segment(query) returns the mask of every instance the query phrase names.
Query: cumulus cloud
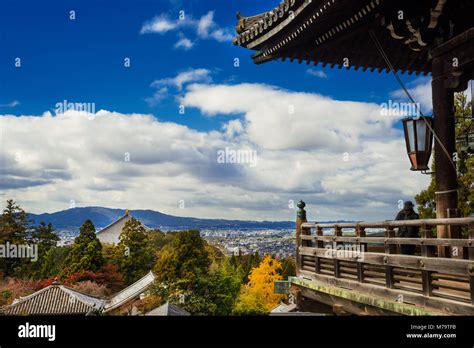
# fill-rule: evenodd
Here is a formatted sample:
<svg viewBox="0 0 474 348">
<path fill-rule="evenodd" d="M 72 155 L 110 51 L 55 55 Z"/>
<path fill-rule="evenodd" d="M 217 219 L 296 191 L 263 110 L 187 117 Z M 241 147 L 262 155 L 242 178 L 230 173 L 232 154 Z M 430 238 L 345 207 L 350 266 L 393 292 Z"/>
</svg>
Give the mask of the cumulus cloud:
<svg viewBox="0 0 474 348">
<path fill-rule="evenodd" d="M 214 19 L 215 11 L 209 11 L 208 13 L 195 20 L 192 16 L 187 15 L 182 18 L 171 19 L 168 15 L 164 14 L 157 16 L 143 24 L 139 34 L 150 34 L 152 33 L 163 34 L 180 29 L 181 30 L 188 30 L 194 33 L 197 39 L 212 39 L 221 42 L 231 42 L 234 36 L 232 28 L 223 28 L 218 25 Z M 175 48 L 191 49 L 194 45 L 194 41 L 182 36 L 180 32 L 179 40 L 175 44 Z"/>
<path fill-rule="evenodd" d="M 181 98 L 181 104 L 191 107 L 198 107 L 205 115 L 214 116 L 221 114 L 244 114 L 246 123 L 246 135 L 249 140 L 258 145 L 268 149 L 277 150 L 321 150 L 335 152 L 353 151 L 359 148 L 362 139 L 385 139 L 396 136 L 397 132 L 391 127 L 395 121 L 393 117 L 380 116 L 380 106 L 366 103 L 334 100 L 317 94 L 290 92 L 270 86 L 261 84 L 213 85 L 194 84 L 189 86 L 186 95 Z"/>
<path fill-rule="evenodd" d="M 369 219 L 392 218 L 398 208 L 398 201 L 411 198 L 426 184 L 429 178 L 410 171 L 401 131 L 393 128 L 393 119 L 381 116 L 377 104 L 334 100 L 317 94 L 293 92 L 262 84 L 217 85 L 206 83 L 187 85 L 183 81 L 195 80 L 189 77 L 165 81 L 167 85 L 183 89 L 182 103 L 187 106 L 196 108 L 209 117 L 218 117 L 224 121 L 221 130 L 199 131 L 170 122 L 161 122 L 151 115 L 118 113 L 102 110 L 92 116 L 86 112 L 66 112 L 56 116 L 50 114 L 23 116 L 4 115 L 0 117 L 0 126 L 3 130 L 1 154 L 4 197 L 14 198 L 29 210 L 35 212 L 65 209 L 73 199 L 78 206 L 96 205 L 136 209 L 153 209 L 176 215 L 264 220 L 294 219 L 294 208 L 291 203 L 303 198 L 308 204 L 308 217 L 313 220 L 340 219 Z M 217 163 L 217 151 L 227 148 L 233 150 L 252 150 L 258 155 L 257 165 Z M 185 209 L 179 209 L 179 200 L 185 200 Z"/>
</svg>

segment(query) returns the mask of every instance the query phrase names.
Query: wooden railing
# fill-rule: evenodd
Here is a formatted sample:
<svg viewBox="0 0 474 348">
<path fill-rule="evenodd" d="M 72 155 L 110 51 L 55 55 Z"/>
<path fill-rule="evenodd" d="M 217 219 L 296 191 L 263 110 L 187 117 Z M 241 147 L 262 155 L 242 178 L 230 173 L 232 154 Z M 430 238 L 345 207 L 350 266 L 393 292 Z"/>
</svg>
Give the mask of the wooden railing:
<svg viewBox="0 0 474 348">
<path fill-rule="evenodd" d="M 307 223 L 304 208 L 300 201 L 297 223 L 297 275 L 317 279 L 323 279 L 332 284 L 354 288 L 351 284 L 358 283 L 360 291 L 368 291 L 377 296 L 396 298 L 401 296 L 404 302 L 410 302 L 416 305 L 429 306 L 457 314 L 472 314 L 474 309 L 474 218 L 423 219 L 417 220 L 323 224 Z M 404 226 L 418 226 L 420 231 L 420 238 L 401 238 L 396 236 L 396 229 Z M 403 255 L 399 253 L 399 245 L 416 245 L 415 255 Z M 459 238 L 436 238 L 436 231 L 440 228 L 446 228 Z M 441 248 L 450 248 L 440 253 Z M 450 257 L 438 257 L 438 255 L 447 255 Z"/>
</svg>

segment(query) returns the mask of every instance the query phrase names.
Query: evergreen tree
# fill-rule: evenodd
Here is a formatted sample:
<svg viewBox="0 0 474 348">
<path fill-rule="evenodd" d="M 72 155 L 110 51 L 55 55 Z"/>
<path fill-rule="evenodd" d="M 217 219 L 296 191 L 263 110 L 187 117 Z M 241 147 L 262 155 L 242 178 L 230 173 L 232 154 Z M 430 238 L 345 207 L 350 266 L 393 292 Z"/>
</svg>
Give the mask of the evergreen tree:
<svg viewBox="0 0 474 348">
<path fill-rule="evenodd" d="M 199 236 L 199 231 L 191 230 L 192 231 L 178 232 L 171 244 L 165 246 L 160 252 L 154 269 L 158 282 L 171 283 L 179 279 L 182 284 L 186 283 L 185 287 L 191 289 L 195 284 L 199 276 L 208 273 L 210 264 L 209 256 L 205 246 L 205 241 Z"/>
<path fill-rule="evenodd" d="M 132 218 L 126 222 L 120 235 L 120 240 L 118 247 L 120 258 L 119 264 L 120 270 L 124 277 L 126 283 L 130 284 L 142 277 L 151 270 L 155 261 L 153 251 L 149 246 L 149 240 L 145 229 L 138 220 Z"/>
<path fill-rule="evenodd" d="M 280 259 L 282 269 L 281 274 L 284 280 L 291 276 L 295 276 L 296 274 L 296 266 L 295 259 L 292 257 L 287 257 L 281 260 Z"/>
<path fill-rule="evenodd" d="M 54 231 L 52 224 L 50 222 L 47 226 L 45 222 L 41 222 L 38 226 L 34 227 L 31 233 L 31 239 L 32 243 L 37 244 L 39 248 L 45 253 L 51 248 L 56 246 L 57 243 L 60 239 Z"/>
<path fill-rule="evenodd" d="M 67 258 L 72 249 L 72 245 L 66 245 L 68 246 L 55 247 L 51 247 L 46 253 L 42 259 L 39 271 L 37 273 L 37 278 L 43 279 L 55 277 L 63 277 Z"/>
<path fill-rule="evenodd" d="M 8 202 L 0 218 L 0 245 L 13 244 L 19 245 L 26 244 L 28 231 L 28 220 L 25 211 L 18 206 L 11 198 Z M 25 263 L 25 260 L 18 258 L 8 258 L 2 257 L 0 260 L 0 271 L 5 276 L 13 276 L 20 266 Z"/>
<path fill-rule="evenodd" d="M 100 242 L 96 235 L 95 227 L 91 220 L 86 220 L 80 229 L 80 233 L 78 237 L 76 237 L 70 253 L 69 254 L 65 262 L 65 266 L 67 267 L 67 273 L 73 273 L 83 271 L 97 271 L 103 264 L 102 247 Z"/>
<path fill-rule="evenodd" d="M 45 260 L 48 251 L 56 246 L 57 242 L 60 238 L 54 233 L 53 227 L 51 223 L 47 225 L 43 221 L 37 226 L 33 227 L 30 231 L 27 242 L 37 246 L 38 258 L 36 261 L 25 262 L 23 266 L 21 271 L 22 275 L 38 279 L 42 277 L 41 276 L 43 265 L 42 265 Z"/>
</svg>

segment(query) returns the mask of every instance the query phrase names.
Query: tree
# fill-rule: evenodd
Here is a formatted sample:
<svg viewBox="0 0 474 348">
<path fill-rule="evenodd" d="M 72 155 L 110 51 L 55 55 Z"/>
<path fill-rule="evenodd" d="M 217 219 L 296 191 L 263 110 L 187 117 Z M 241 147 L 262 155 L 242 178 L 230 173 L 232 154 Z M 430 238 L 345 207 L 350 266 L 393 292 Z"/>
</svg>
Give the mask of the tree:
<svg viewBox="0 0 474 348">
<path fill-rule="evenodd" d="M 251 270 L 259 265 L 261 261 L 261 259 L 258 252 L 247 254 L 242 255 L 239 250 L 239 254 L 237 256 L 233 254 L 230 259 L 230 263 L 235 269 L 240 268 L 242 275 L 242 281 L 247 284 L 248 278 Z"/>
<path fill-rule="evenodd" d="M 21 245 L 26 243 L 28 232 L 28 220 L 25 211 L 18 206 L 11 198 L 8 202 L 0 218 L 0 245 L 12 244 Z M 16 271 L 25 261 L 20 258 L 8 258 L 2 257 L 0 260 L 0 272 L 7 276 L 13 275 Z"/>
<path fill-rule="evenodd" d="M 109 264 L 105 264 L 99 271 L 82 271 L 74 273 L 65 278 L 64 281 L 65 284 L 75 284 L 89 281 L 96 284 L 103 286 L 107 288 L 109 294 L 116 292 L 120 290 L 124 287 L 124 280 L 122 274 L 119 273 L 117 266 Z"/>
<path fill-rule="evenodd" d="M 40 251 L 46 252 L 51 248 L 56 246 L 57 242 L 61 239 L 54 232 L 54 228 L 50 222 L 47 226 L 45 222 L 41 222 L 38 226 L 34 227 L 31 234 L 31 242 L 38 245 Z"/>
<path fill-rule="evenodd" d="M 465 150 L 461 148 L 459 143 L 457 143 L 455 161 L 457 167 L 458 179 L 458 207 L 462 216 L 468 216 L 474 213 L 474 157 Z M 471 113 L 472 102 L 467 102 L 467 96 L 465 92 L 455 94 L 455 102 L 456 134 L 457 138 L 468 132 L 473 126 L 473 119 L 470 117 Z M 435 189 L 435 177 L 432 173 L 430 183 L 427 189 L 421 191 L 415 198 L 418 205 L 418 211 L 421 218 L 436 218 Z M 433 159 L 432 169 L 433 173 L 437 168 Z"/>
<path fill-rule="evenodd" d="M 149 246 L 149 240 L 145 229 L 141 223 L 135 218 L 130 218 L 125 224 L 120 235 L 120 240 L 118 247 L 120 258 L 119 264 L 120 270 L 124 277 L 127 284 L 132 283 L 142 277 L 152 269 L 155 260 L 153 252 Z"/>
<path fill-rule="evenodd" d="M 208 272 L 210 264 L 209 256 L 205 246 L 205 241 L 199 236 L 199 231 L 191 230 L 190 231 L 178 232 L 172 243 L 163 247 L 159 254 L 154 269 L 158 282 L 171 283 L 178 279 L 181 280 L 181 287 L 191 290 L 195 284 L 198 277 Z"/>
<path fill-rule="evenodd" d="M 287 279 L 290 276 L 295 276 L 296 274 L 296 266 L 295 259 L 292 257 L 286 257 L 280 261 L 281 263 L 282 269 L 281 274 L 283 279 Z"/>
<path fill-rule="evenodd" d="M 54 233 L 53 227 L 51 223 L 47 225 L 43 221 L 39 225 L 29 229 L 28 239 L 28 243 L 37 246 L 37 260 L 28 262 L 24 262 L 19 273 L 23 276 L 36 279 L 41 279 L 41 275 L 43 267 L 42 265 L 49 250 L 56 246 L 57 242 L 60 238 Z"/>
<path fill-rule="evenodd" d="M 78 237 L 76 237 L 71 250 L 65 262 L 67 269 L 66 273 L 70 274 L 81 271 L 97 271 L 103 264 L 103 257 L 101 251 L 102 247 L 100 242 L 96 235 L 95 227 L 91 220 L 86 220 L 80 229 L 80 233 Z"/>
<path fill-rule="evenodd" d="M 258 267 L 251 270 L 249 277 L 249 282 L 243 286 L 233 312 L 235 314 L 263 314 L 267 313 L 281 301 L 285 298 L 285 295 L 274 294 L 274 282 L 282 279 L 281 273 L 282 269 L 281 263 L 268 254 L 263 260 Z"/>
<path fill-rule="evenodd" d="M 46 253 L 42 260 L 40 269 L 38 273 L 38 278 L 44 279 L 54 277 L 62 277 L 64 272 L 65 264 L 69 254 L 72 249 L 72 245 L 66 245 L 68 246 L 54 247 L 50 248 Z"/>
</svg>

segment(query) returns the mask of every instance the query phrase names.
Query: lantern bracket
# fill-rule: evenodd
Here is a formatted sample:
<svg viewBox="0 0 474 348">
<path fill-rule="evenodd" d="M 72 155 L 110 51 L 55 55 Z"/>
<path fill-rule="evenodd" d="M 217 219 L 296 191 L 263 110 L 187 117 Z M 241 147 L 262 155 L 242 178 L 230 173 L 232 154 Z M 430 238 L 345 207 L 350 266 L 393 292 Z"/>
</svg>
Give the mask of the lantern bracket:
<svg viewBox="0 0 474 348">
<path fill-rule="evenodd" d="M 421 172 L 421 173 L 427 175 L 432 175 L 436 173 L 433 171 L 428 171 L 424 170 L 422 171 Z"/>
</svg>

